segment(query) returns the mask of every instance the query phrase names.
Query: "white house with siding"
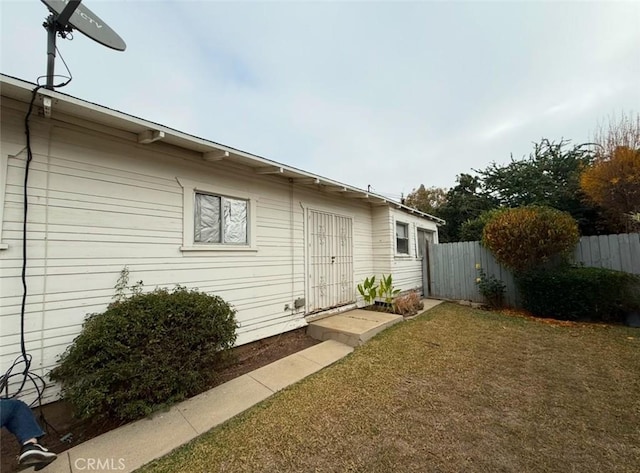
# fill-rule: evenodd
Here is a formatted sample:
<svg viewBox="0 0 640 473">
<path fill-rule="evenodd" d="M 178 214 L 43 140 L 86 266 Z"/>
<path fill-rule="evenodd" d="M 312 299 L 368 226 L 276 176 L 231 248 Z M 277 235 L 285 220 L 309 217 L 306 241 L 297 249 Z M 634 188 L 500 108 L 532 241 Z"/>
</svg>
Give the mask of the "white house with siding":
<svg viewBox="0 0 640 473">
<path fill-rule="evenodd" d="M 32 369 L 44 376 L 55 364 L 57 358 L 79 333 L 86 314 L 103 311 L 114 296 L 114 286 L 123 267 L 129 267 L 131 283 L 142 279 L 145 289 L 183 285 L 221 296 L 237 309 L 239 345 L 305 326 L 309 318 L 336 307 L 349 308 L 361 302 L 355 286 L 367 276 L 392 273 L 395 285 L 403 290 L 422 288 L 421 249 L 427 239 L 437 242 L 440 220 L 378 195 L 55 91 L 39 89 L 30 123 L 33 158 L 28 183 L 27 279 L 28 289 L 25 316 L 26 347 L 33 357 Z M 1 369 L 5 370 L 20 352 L 20 330 L 23 200 L 26 154 L 25 119 L 34 84 L 3 75 L 1 79 L 0 219 L 0 281 Z M 52 99 L 50 108 L 42 106 L 45 97 Z"/>
</svg>

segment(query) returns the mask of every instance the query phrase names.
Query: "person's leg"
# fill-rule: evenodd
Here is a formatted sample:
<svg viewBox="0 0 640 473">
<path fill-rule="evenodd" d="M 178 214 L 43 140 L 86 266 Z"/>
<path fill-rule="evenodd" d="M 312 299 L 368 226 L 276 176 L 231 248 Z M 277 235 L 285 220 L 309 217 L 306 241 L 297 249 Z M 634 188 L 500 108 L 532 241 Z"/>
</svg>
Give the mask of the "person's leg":
<svg viewBox="0 0 640 473">
<path fill-rule="evenodd" d="M 0 399 L 0 418 L 2 427 L 6 427 L 17 439 L 22 446 L 27 442 L 32 441 L 44 435 L 44 433 L 38 424 L 30 408 L 22 401 L 15 399 Z"/>
<path fill-rule="evenodd" d="M 47 464 L 55 460 L 58 456 L 54 453 L 49 451 L 37 442 L 37 438 L 42 437 L 44 433 L 38 424 L 30 408 L 23 401 L 12 399 L 6 399 L 0 398 L 0 408 L 1 426 L 7 428 L 17 439 L 21 445 L 21 452 L 18 458 L 20 465 L 24 466 L 35 465 L 37 470 L 41 469 Z"/>
</svg>

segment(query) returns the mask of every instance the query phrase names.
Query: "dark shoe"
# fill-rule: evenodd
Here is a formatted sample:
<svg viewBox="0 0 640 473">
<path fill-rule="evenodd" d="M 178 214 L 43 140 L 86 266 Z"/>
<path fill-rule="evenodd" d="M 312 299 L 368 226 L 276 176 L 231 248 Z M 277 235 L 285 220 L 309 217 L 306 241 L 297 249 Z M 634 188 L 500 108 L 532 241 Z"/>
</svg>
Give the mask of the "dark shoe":
<svg viewBox="0 0 640 473">
<path fill-rule="evenodd" d="M 58 456 L 54 453 L 49 451 L 38 443 L 30 443 L 23 446 L 20 454 L 18 458 L 19 464 L 23 467 L 35 465 L 37 470 L 41 469 L 48 464 L 55 460 Z"/>
</svg>

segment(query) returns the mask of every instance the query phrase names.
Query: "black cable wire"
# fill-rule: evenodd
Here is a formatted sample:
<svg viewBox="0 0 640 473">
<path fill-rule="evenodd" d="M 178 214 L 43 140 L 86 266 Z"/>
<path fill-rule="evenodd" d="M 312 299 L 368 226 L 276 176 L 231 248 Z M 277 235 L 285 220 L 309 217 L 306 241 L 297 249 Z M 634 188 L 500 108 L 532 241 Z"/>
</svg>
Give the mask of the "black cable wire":
<svg viewBox="0 0 640 473">
<path fill-rule="evenodd" d="M 27 232 L 28 210 L 28 182 L 30 166 L 33 159 L 33 153 L 31 145 L 31 139 L 30 120 L 38 90 L 42 88 L 40 84 L 33 89 L 28 111 L 25 117 L 25 129 L 27 158 L 25 164 L 25 169 L 23 195 L 23 210 L 22 243 L 23 254 L 21 279 L 23 288 L 20 315 L 20 344 L 21 354 L 17 357 L 9 368 L 0 378 L 0 397 L 7 398 L 16 398 L 22 391 L 29 380 L 37 393 L 36 399 L 29 406 L 33 407 L 37 402 L 40 413 L 39 417 L 41 422 L 48 430 L 53 430 L 59 437 L 59 431 L 52 426 L 46 419 L 42 407 L 42 397 L 47 384 L 44 378 L 30 371 L 32 356 L 26 352 L 25 335 L 25 320 L 26 302 L 28 291 L 26 275 L 27 261 Z M 9 395 L 9 385 L 11 378 L 22 375 L 22 380 L 19 387 L 13 394 Z M 20 372 L 14 373 L 12 372 L 23 363 L 24 367 Z"/>
<path fill-rule="evenodd" d="M 39 375 L 30 371 L 32 356 L 26 352 L 25 335 L 25 314 L 28 291 L 26 276 L 27 260 L 27 228 L 28 206 L 28 182 L 30 166 L 33 156 L 31 145 L 31 138 L 30 121 L 38 91 L 45 86 L 38 82 L 47 76 L 40 76 L 37 80 L 37 85 L 32 91 L 31 99 L 24 123 L 25 128 L 27 157 L 25 165 L 23 196 L 22 248 L 23 252 L 21 279 L 23 290 L 20 314 L 20 347 L 21 353 L 4 374 L 0 378 L 0 397 L 13 398 L 19 395 L 23 390 L 28 380 L 32 383 L 37 393 L 37 399 L 32 404 L 37 403 L 41 407 L 42 395 L 46 386 L 45 380 Z M 55 75 L 68 80 L 52 87 L 57 88 L 63 87 L 69 84 L 73 78 L 72 74 L 60 51 L 56 46 L 57 55 L 61 58 L 69 76 Z M 19 387 L 13 394 L 9 395 L 9 381 L 15 376 L 23 376 Z M 23 362 L 25 367 L 18 373 L 13 373 Z M 42 420 L 48 425 L 43 415 L 41 414 Z M 74 38 L 68 33 L 69 39 Z"/>
<path fill-rule="evenodd" d="M 39 85 L 32 90 L 32 96 L 25 119 L 26 148 L 27 156 L 25 167 L 23 197 L 22 250 L 23 248 L 21 280 L 23 289 L 20 314 L 20 354 L 0 380 L 0 388 L 6 392 L 4 397 L 11 398 L 16 396 L 21 392 L 28 381 L 32 381 L 37 392 L 39 400 L 46 385 L 40 376 L 30 371 L 32 357 L 26 352 L 25 335 L 25 317 L 26 301 L 28 290 L 26 278 L 27 258 L 27 229 L 28 207 L 28 182 L 30 166 L 33 156 L 31 145 L 31 136 L 29 122 L 32 113 L 35 100 L 38 90 L 43 87 Z M 15 376 L 22 375 L 22 380 L 20 386 L 14 394 L 9 395 L 9 380 Z M 23 363 L 24 367 L 20 373 L 13 373 L 13 370 Z M 42 390 L 38 385 L 38 381 L 42 381 Z"/>
<path fill-rule="evenodd" d="M 33 156 L 31 145 L 31 135 L 29 121 L 32 112 L 37 92 L 42 86 L 36 86 L 32 92 L 32 96 L 28 111 L 25 120 L 25 131 L 26 137 L 27 157 L 25 165 L 25 169 L 23 189 L 23 236 L 22 240 L 23 246 L 22 276 L 23 294 L 21 308 L 21 350 L 25 361 L 27 356 L 24 339 L 24 317 L 27 293 L 26 273 L 27 259 L 27 228 L 28 206 L 28 182 L 30 166 Z"/>
<path fill-rule="evenodd" d="M 53 88 L 61 88 L 66 86 L 72 81 L 73 77 L 71 72 L 59 49 L 58 49 L 56 45 L 57 56 L 59 56 L 63 63 L 69 75 L 67 76 L 58 74 L 54 74 L 53 77 L 57 77 L 66 79 L 68 79 L 64 82 L 53 86 Z M 40 87 L 40 80 L 48 78 L 46 76 L 40 76 L 35 80 Z"/>
<path fill-rule="evenodd" d="M 32 96 L 28 111 L 25 120 L 25 127 L 27 155 L 25 166 L 25 171 L 23 195 L 23 214 L 22 241 L 23 251 L 21 279 L 23 288 L 20 316 L 20 354 L 5 373 L 0 379 L 0 391 L 4 391 L 4 397 L 9 398 L 16 397 L 24 388 L 28 380 L 32 382 L 37 393 L 37 400 L 39 403 L 46 384 L 43 378 L 37 374 L 31 373 L 30 369 L 32 358 L 26 351 L 25 336 L 25 316 L 26 300 L 28 292 L 26 278 L 27 256 L 27 227 L 28 205 L 28 189 L 27 189 L 30 165 L 33 158 L 29 121 L 33 108 L 37 92 L 42 86 L 38 86 L 32 90 Z M 16 376 L 22 376 L 22 380 L 19 387 L 15 393 L 9 396 L 9 381 Z M 12 372 L 24 363 L 24 368 L 18 373 Z"/>
<path fill-rule="evenodd" d="M 20 354 L 14 361 L 8 369 L 0 378 L 0 397 L 8 399 L 17 397 L 23 390 L 29 380 L 32 384 L 37 394 L 36 399 L 30 404 L 31 408 L 37 402 L 40 413 L 40 421 L 47 429 L 51 428 L 59 436 L 59 431 L 52 426 L 46 419 L 42 407 L 42 396 L 47 385 L 44 378 L 30 370 L 32 360 L 32 356 L 27 353 L 25 339 L 25 315 L 28 290 L 26 274 L 27 264 L 27 231 L 28 209 L 28 182 L 30 166 L 33 159 L 33 152 L 31 146 L 31 138 L 30 121 L 38 91 L 45 86 L 40 84 L 40 79 L 47 76 L 40 76 L 37 80 L 37 85 L 32 91 L 31 99 L 24 123 L 25 129 L 27 158 L 25 164 L 23 195 L 22 256 L 22 264 L 21 279 L 23 290 L 20 313 Z M 67 71 L 68 76 L 57 75 L 53 77 L 61 77 L 68 80 L 52 87 L 59 88 L 68 85 L 73 79 L 71 71 L 56 45 L 56 50 Z M 9 394 L 10 379 L 17 376 L 23 376 L 19 387 L 13 394 Z M 20 372 L 14 373 L 15 369 L 24 363 L 24 367 Z M 74 39 L 69 31 L 69 39 Z"/>
<path fill-rule="evenodd" d="M 72 74 L 65 60 L 60 51 L 56 45 L 56 50 L 66 69 L 69 75 L 68 77 L 64 76 L 55 76 L 58 77 L 64 77 L 68 79 L 66 82 L 56 85 L 52 86 L 55 88 L 59 88 L 67 86 L 72 80 L 73 78 Z M 73 39 L 72 36 L 71 39 Z"/>
</svg>

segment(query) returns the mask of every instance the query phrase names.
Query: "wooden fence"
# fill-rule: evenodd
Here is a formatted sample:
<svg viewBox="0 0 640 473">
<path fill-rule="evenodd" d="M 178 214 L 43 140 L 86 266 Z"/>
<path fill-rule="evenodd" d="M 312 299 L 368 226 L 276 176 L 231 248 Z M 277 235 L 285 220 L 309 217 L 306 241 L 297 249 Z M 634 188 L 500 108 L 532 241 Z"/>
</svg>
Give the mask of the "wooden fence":
<svg viewBox="0 0 640 473">
<path fill-rule="evenodd" d="M 429 289 L 429 297 L 478 302 L 484 302 L 478 290 L 476 282 L 478 274 L 475 264 L 479 264 L 487 276 L 495 276 L 506 284 L 505 301 L 509 306 L 518 306 L 518 295 L 512 273 L 497 262 L 491 253 L 478 242 L 479 241 L 440 244 L 429 243 L 425 287 Z M 640 275 L 640 233 L 607 235 L 582 237 L 575 250 L 573 256 L 576 263 L 591 267 L 598 267 L 628 272 Z"/>
</svg>

